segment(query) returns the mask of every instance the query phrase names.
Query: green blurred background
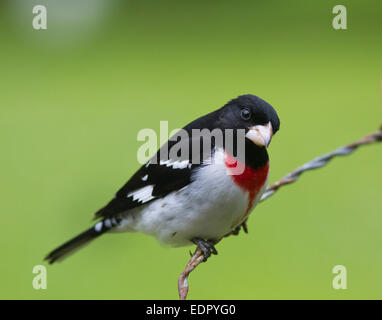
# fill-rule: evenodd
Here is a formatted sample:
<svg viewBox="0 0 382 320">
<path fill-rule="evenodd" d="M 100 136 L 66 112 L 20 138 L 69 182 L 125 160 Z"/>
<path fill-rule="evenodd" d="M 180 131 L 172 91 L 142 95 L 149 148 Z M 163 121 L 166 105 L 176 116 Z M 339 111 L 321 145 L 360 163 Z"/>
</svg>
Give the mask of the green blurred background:
<svg viewBox="0 0 382 320">
<path fill-rule="evenodd" d="M 274 181 L 304 162 L 377 129 L 382 121 L 381 81 L 382 77 L 382 1 L 216 1 L 127 1 L 93 0 L 81 1 L 11 0 L 0 3 L 0 65 L 1 215 L 0 299 L 177 299 L 177 278 L 189 259 L 188 248 L 167 249 L 159 245 L 154 238 L 139 234 L 120 234 L 104 236 L 62 263 L 48 267 L 48 289 L 36 291 L 32 287 L 32 267 L 41 263 L 47 252 L 89 226 L 93 212 L 105 204 L 137 169 L 136 151 L 141 144 L 135 138 L 141 128 L 159 129 L 159 120 L 169 120 L 170 129 L 181 127 L 191 120 L 215 109 L 239 94 L 253 93 L 270 102 L 278 110 L 282 127 L 270 146 L 271 168 L 270 181 Z M 321 299 L 382 298 L 382 274 L 381 145 L 374 145 L 363 149 L 348 157 L 336 160 L 324 169 L 307 174 L 297 183 L 284 189 L 256 208 L 249 221 L 249 234 L 228 238 L 218 245 L 219 255 L 213 257 L 190 276 L 190 299 Z M 349 29 L 337 31 L 332 28 L 332 7 L 337 4 L 347 5 Z M 32 30 L 32 6 L 45 3 L 48 11 L 48 30 Z M 332 267 L 345 264 L 348 272 L 348 290 L 332 289 Z"/>
</svg>

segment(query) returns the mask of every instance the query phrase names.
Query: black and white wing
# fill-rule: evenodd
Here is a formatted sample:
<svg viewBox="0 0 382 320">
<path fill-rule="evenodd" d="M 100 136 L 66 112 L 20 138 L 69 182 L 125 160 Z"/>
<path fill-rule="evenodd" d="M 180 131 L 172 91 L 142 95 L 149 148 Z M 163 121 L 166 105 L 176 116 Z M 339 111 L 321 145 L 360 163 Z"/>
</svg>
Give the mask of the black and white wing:
<svg viewBox="0 0 382 320">
<path fill-rule="evenodd" d="M 114 198 L 104 207 L 95 214 L 96 218 L 111 218 L 137 207 L 141 206 L 157 199 L 165 196 L 172 192 L 179 190 L 190 184 L 193 171 L 197 169 L 201 165 L 199 162 L 195 164 L 191 162 L 192 156 L 192 150 L 191 145 L 192 139 L 189 139 L 190 144 L 189 153 L 191 155 L 184 159 L 168 159 L 168 153 L 164 160 L 161 160 L 160 151 L 150 160 L 137 171 L 131 178 L 116 194 Z"/>
</svg>

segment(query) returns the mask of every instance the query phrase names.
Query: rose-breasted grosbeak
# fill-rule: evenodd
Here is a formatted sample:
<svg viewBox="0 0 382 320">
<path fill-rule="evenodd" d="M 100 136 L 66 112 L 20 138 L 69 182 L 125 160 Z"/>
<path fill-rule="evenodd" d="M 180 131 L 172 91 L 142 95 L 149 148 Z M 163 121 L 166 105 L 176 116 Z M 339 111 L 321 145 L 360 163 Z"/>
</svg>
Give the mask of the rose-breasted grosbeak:
<svg viewBox="0 0 382 320">
<path fill-rule="evenodd" d="M 46 260 L 52 263 L 63 258 L 106 232 L 137 231 L 154 236 L 161 242 L 177 246 L 196 244 L 204 251 L 206 257 L 216 252 L 213 244 L 224 236 L 239 228 L 257 203 L 265 189 L 268 177 L 269 163 L 267 148 L 273 135 L 279 130 L 280 121 L 276 112 L 271 105 L 254 95 L 242 95 L 215 111 L 197 119 L 183 128 L 184 132 L 188 133 L 188 138 L 182 139 L 191 146 L 195 139 L 201 146 L 200 162 L 193 162 L 195 151 L 190 147 L 182 159 L 173 159 L 169 151 L 179 140 L 169 140 L 150 161 L 143 165 L 117 193 L 109 203 L 94 215 L 100 220 L 92 227 L 48 254 Z M 208 152 L 203 148 L 204 144 L 203 136 L 193 137 L 193 129 L 224 130 L 231 129 L 235 137 L 241 128 L 245 149 L 245 156 L 242 161 L 243 169 L 240 174 L 229 174 L 229 170 L 239 162 L 233 156 L 238 150 L 238 142 L 228 151 L 226 137 L 219 146 L 213 138 Z"/>
</svg>

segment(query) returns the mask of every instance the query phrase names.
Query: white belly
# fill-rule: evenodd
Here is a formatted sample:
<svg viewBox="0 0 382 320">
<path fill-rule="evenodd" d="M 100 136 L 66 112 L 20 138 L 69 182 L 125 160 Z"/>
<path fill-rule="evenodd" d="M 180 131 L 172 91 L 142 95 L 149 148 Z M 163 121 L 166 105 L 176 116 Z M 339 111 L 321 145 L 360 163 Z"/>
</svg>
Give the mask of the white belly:
<svg viewBox="0 0 382 320">
<path fill-rule="evenodd" d="M 120 231 L 136 231 L 155 236 L 160 242 L 176 246 L 189 245 L 191 239 L 197 237 L 208 240 L 218 239 L 232 231 L 248 209 L 248 193 L 244 193 L 233 181 L 231 176 L 227 174 L 224 162 L 211 165 L 203 166 L 193 175 L 193 182 L 186 187 L 163 198 L 154 201 L 142 207 L 130 211 L 121 225 Z M 255 198 L 254 205 L 258 202 Z M 256 198 L 261 197 L 260 193 Z"/>
</svg>

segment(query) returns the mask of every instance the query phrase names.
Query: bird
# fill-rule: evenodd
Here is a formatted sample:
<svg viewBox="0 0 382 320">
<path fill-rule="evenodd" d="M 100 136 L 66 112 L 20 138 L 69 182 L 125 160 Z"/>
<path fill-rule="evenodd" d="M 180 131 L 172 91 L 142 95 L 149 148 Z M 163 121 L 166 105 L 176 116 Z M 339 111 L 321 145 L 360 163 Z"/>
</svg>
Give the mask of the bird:
<svg viewBox="0 0 382 320">
<path fill-rule="evenodd" d="M 205 260 L 213 254 L 217 254 L 215 244 L 226 235 L 239 232 L 243 227 L 246 232 L 246 219 L 259 201 L 266 188 L 269 172 L 269 156 L 267 150 L 272 138 L 280 128 L 280 122 L 277 112 L 269 103 L 257 96 L 250 94 L 243 94 L 229 101 L 220 108 L 191 122 L 181 129 L 184 134 L 174 139 L 170 138 L 150 159 L 139 168 L 107 204 L 95 213 L 95 221 L 92 227 L 50 252 L 44 259 L 50 264 L 60 261 L 97 238 L 104 234 L 124 232 L 139 232 L 156 237 L 159 242 L 175 247 L 195 245 L 202 250 Z M 202 132 L 232 132 L 232 140 L 229 135 L 223 135 L 223 139 L 218 139 L 216 135 L 205 136 Z M 237 152 L 243 150 L 241 157 Z"/>
</svg>

